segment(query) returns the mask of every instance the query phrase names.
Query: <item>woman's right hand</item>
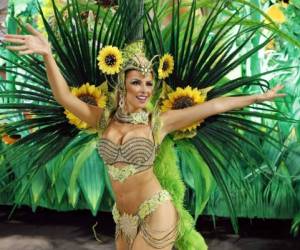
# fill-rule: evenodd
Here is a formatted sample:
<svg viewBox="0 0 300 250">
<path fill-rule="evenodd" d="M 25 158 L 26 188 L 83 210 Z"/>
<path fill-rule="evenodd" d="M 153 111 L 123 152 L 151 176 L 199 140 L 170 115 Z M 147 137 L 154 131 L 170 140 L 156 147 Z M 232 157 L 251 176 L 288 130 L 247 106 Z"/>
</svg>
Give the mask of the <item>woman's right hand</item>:
<svg viewBox="0 0 300 250">
<path fill-rule="evenodd" d="M 8 34 L 4 35 L 4 41 L 6 42 L 10 42 L 14 44 L 19 44 L 17 45 L 11 45 L 5 47 L 8 49 L 14 51 L 19 51 L 20 56 L 21 55 L 26 55 L 35 53 L 44 56 L 50 55 L 51 53 L 51 45 L 43 35 L 32 27 L 30 24 L 26 24 L 26 27 L 27 31 L 32 35 L 22 35 Z"/>
</svg>

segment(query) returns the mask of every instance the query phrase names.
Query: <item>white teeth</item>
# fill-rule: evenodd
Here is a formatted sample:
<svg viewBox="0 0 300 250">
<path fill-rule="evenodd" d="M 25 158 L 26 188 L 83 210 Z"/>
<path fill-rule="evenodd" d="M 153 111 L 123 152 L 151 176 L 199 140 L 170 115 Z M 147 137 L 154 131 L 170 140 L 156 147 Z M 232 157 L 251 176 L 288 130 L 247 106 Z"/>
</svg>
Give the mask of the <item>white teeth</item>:
<svg viewBox="0 0 300 250">
<path fill-rule="evenodd" d="M 146 100 L 148 98 L 145 96 L 137 96 L 137 99 L 142 100 Z"/>
</svg>

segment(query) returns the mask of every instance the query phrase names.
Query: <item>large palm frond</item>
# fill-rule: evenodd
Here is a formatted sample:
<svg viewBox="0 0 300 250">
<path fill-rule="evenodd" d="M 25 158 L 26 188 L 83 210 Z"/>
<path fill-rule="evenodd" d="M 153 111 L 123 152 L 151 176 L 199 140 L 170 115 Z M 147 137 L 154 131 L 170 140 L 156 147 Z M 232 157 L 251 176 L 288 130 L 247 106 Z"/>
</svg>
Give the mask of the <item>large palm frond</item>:
<svg viewBox="0 0 300 250">
<path fill-rule="evenodd" d="M 171 88 L 190 86 L 199 88 L 214 87 L 208 94 L 208 100 L 223 95 L 244 95 L 238 90 L 243 87 L 256 86 L 264 90 L 270 87 L 264 76 L 275 71 L 264 72 L 253 76 L 243 76 L 230 80 L 226 78 L 227 74 L 260 50 L 271 40 L 272 36 L 267 38 L 259 44 L 245 52 L 243 49 L 248 43 L 266 24 L 256 22 L 251 25 L 242 25 L 247 20 L 247 16 L 240 16 L 239 9 L 227 15 L 223 14 L 230 1 L 218 1 L 209 11 L 208 15 L 199 28 L 198 24 L 199 12 L 197 6 L 197 1 L 193 1 L 188 9 L 186 19 L 181 16 L 182 1 L 174 0 L 171 9 L 172 21 L 163 27 L 159 23 L 159 15 L 156 11 L 159 4 L 153 1 L 153 13 L 147 15 L 146 36 L 149 53 L 153 55 L 169 52 L 174 56 L 175 66 L 174 72 L 166 82 Z M 231 215 L 234 228 L 237 231 L 236 213 L 231 195 L 226 180 L 228 176 L 238 188 L 244 188 L 247 192 L 247 187 L 240 178 L 232 175 L 227 165 L 230 161 L 238 172 L 239 167 L 238 160 L 248 163 L 249 167 L 255 172 L 255 166 L 249 154 L 243 148 L 247 145 L 262 159 L 269 165 L 270 169 L 272 164 L 261 152 L 260 146 L 247 138 L 245 132 L 249 133 L 259 139 L 269 141 L 274 147 L 281 148 L 280 141 L 273 137 L 269 132 L 272 128 L 257 121 L 262 118 L 280 121 L 292 121 L 270 104 L 257 104 L 248 108 L 228 112 L 208 118 L 198 130 L 197 135 L 189 141 L 194 144 L 201 156 L 209 167 L 223 195 Z M 232 156 L 237 160 L 231 161 Z M 200 181 L 194 178 L 195 183 Z M 248 194 L 252 195 L 248 188 Z M 217 22 L 225 19 L 223 22 Z"/>
<path fill-rule="evenodd" d="M 67 186 L 73 186 L 69 193 L 70 200 L 73 205 L 78 201 L 78 187 L 76 183 L 79 171 L 87 157 L 92 161 L 95 147 L 91 150 L 91 144 L 84 143 L 72 148 L 66 147 L 71 143 L 82 133 L 74 126 L 69 124 L 64 113 L 64 109 L 54 100 L 47 78 L 45 67 L 39 56 L 21 56 L 11 52 L 13 57 L 1 54 L 1 58 L 8 62 L 10 66 L 1 68 L 11 75 L 15 75 L 17 80 L 1 80 L 1 84 L 4 88 L 0 94 L 2 101 L 0 105 L 2 126 L 1 133 L 11 134 L 16 133 L 22 134 L 22 138 L 14 144 L 4 147 L 0 152 L 5 156 L 2 166 L 8 167 L 0 179 L 0 183 L 9 182 L 1 191 L 13 188 L 12 194 L 18 194 L 15 200 L 16 205 L 20 204 L 31 186 L 33 193 L 33 204 L 37 201 L 42 189 L 31 183 L 36 174 L 43 174 L 41 168 L 63 151 L 66 155 L 63 162 L 66 164 L 71 161 L 75 162 L 71 180 L 67 180 Z M 108 44 L 122 47 L 125 40 L 125 27 L 122 21 L 124 16 L 128 16 L 129 9 L 122 3 L 118 9 L 109 8 L 105 9 L 98 5 L 95 17 L 94 26 L 91 33 L 82 13 L 83 9 L 79 7 L 78 1 L 69 1 L 63 11 L 59 11 L 54 1 L 52 1 L 57 26 L 57 30 L 48 23 L 39 5 L 40 12 L 59 67 L 69 86 L 77 87 L 87 82 L 98 86 L 106 80 L 103 74 L 99 71 L 96 58 L 101 47 Z M 74 159 L 74 149 L 81 150 L 86 153 L 77 155 L 78 159 Z M 94 201 L 90 206 L 95 214 L 97 210 L 97 206 Z M 78 180 L 83 191 L 89 189 L 83 183 Z M 104 186 L 96 191 L 103 194 Z M 106 178 L 103 173 L 100 183 L 107 183 L 101 180 Z M 31 115 L 31 119 L 26 119 L 27 114 Z M 19 171 L 26 166 L 26 171 Z M 13 89 L 6 87 L 14 85 Z M 86 5 L 87 11 L 90 6 Z M 97 200 L 98 206 L 101 201 Z M 92 136 L 88 136 L 90 141 Z M 51 180 L 55 182 L 56 178 Z"/>
</svg>

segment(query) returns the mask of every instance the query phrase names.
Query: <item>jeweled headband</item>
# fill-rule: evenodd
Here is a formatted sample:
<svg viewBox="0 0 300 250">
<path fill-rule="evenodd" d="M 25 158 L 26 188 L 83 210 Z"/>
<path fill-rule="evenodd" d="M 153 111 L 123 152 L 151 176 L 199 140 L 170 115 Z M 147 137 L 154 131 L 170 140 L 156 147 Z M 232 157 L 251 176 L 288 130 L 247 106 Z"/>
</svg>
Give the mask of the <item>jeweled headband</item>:
<svg viewBox="0 0 300 250">
<path fill-rule="evenodd" d="M 100 70 L 106 75 L 116 75 L 114 74 L 124 75 L 125 72 L 129 70 L 138 70 L 143 74 L 147 74 L 153 72 L 153 68 L 154 60 L 159 56 L 155 56 L 149 61 L 145 55 L 144 44 L 144 40 L 139 40 L 127 45 L 121 52 L 118 47 L 110 46 L 106 46 L 100 50 L 98 57 L 98 65 Z M 158 79 L 165 79 L 171 75 L 173 71 L 174 67 L 174 62 L 173 58 L 169 53 L 160 58 L 160 62 L 158 70 Z"/>
</svg>

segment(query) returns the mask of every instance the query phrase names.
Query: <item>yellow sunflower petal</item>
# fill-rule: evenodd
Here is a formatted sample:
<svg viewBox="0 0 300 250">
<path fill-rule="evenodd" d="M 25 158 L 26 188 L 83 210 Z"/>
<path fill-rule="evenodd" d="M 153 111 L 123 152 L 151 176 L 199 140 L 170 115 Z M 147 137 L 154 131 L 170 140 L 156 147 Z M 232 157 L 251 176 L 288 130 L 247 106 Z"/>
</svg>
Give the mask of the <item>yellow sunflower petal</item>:
<svg viewBox="0 0 300 250">
<path fill-rule="evenodd" d="M 159 79 L 165 79 L 170 76 L 173 72 L 174 68 L 174 61 L 173 57 L 169 54 L 165 54 L 160 60 L 160 62 L 158 70 L 158 75 Z"/>
<path fill-rule="evenodd" d="M 71 88 L 71 93 L 76 96 L 78 96 L 78 89 L 76 88 Z"/>
<path fill-rule="evenodd" d="M 100 88 L 99 88 L 94 85 L 90 85 L 89 83 L 85 83 L 78 88 L 73 88 L 71 89 L 71 93 L 76 96 L 80 99 L 86 100 L 86 102 L 88 102 L 92 101 L 93 105 L 96 105 L 101 108 L 105 108 L 106 104 L 107 97 L 102 93 Z M 68 110 L 65 110 L 64 112 L 69 122 L 69 123 L 74 125 L 79 129 L 87 129 L 90 127 L 86 122 L 82 121 Z"/>
<path fill-rule="evenodd" d="M 176 109 L 178 107 L 176 102 L 180 101 L 179 106 L 181 105 L 182 99 L 186 98 L 187 102 L 185 103 L 194 103 L 191 105 L 194 105 L 202 103 L 206 100 L 206 95 L 208 91 L 208 89 L 207 88 L 202 90 L 195 88 L 194 89 L 190 86 L 184 87 L 186 88 L 177 87 L 175 91 L 168 93 L 167 98 L 163 100 L 161 108 L 162 113 L 172 109 Z M 185 132 L 190 135 L 204 120 L 201 120 L 186 127 L 178 131 Z"/>
<path fill-rule="evenodd" d="M 102 49 L 101 49 L 97 58 L 99 62 L 98 65 L 100 70 L 105 74 L 115 74 L 120 72 L 123 61 L 122 55 L 120 51 L 117 47 L 109 46 L 107 46 Z"/>
<path fill-rule="evenodd" d="M 96 93 L 96 87 L 93 85 L 88 88 L 88 93 L 91 95 L 95 95 Z"/>
<path fill-rule="evenodd" d="M 288 6 L 283 4 L 278 3 L 273 5 L 272 5 L 267 9 L 266 14 L 275 22 L 280 24 L 285 22 L 286 20 L 286 18 L 282 10 L 282 8 Z M 266 21 L 267 23 L 269 22 L 267 21 Z"/>
</svg>

